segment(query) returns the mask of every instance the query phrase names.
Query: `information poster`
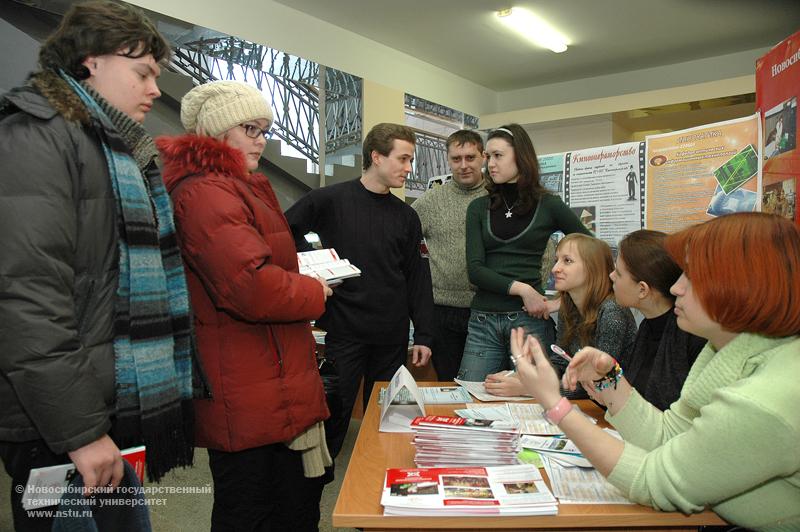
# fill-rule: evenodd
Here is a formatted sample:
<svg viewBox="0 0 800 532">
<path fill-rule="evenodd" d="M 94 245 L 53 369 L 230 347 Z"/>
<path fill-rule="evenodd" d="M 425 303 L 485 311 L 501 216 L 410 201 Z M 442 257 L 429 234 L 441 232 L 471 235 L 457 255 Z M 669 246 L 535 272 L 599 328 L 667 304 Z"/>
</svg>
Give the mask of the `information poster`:
<svg viewBox="0 0 800 532">
<path fill-rule="evenodd" d="M 537 157 L 540 169 L 540 182 L 550 192 L 557 195 L 564 201 L 564 165 L 565 153 L 559 153 L 555 154 L 549 154 Z"/>
<path fill-rule="evenodd" d="M 578 216 L 584 224 L 589 229 L 599 238 L 607 242 L 615 252 L 620 239 L 631 232 L 642 228 L 643 198 L 646 165 L 644 156 L 645 142 L 635 142 L 576 151 L 567 153 L 565 159 L 564 179 L 565 185 L 564 197 L 567 204 Z"/>
<path fill-rule="evenodd" d="M 540 182 L 550 192 L 557 195 L 563 200 L 565 199 L 564 188 L 564 169 L 565 153 L 556 153 L 539 156 L 538 161 L 540 169 Z M 542 261 L 541 277 L 544 291 L 548 294 L 555 294 L 555 279 L 551 270 L 556 260 L 556 248 L 558 243 L 563 236 L 561 231 L 552 234 L 543 254 Z"/>
<path fill-rule="evenodd" d="M 756 106 L 761 116 L 764 134 L 762 211 L 777 214 L 794 220 L 800 225 L 800 214 L 797 203 L 797 191 L 800 179 L 800 152 L 797 148 L 796 134 L 798 127 L 797 101 L 800 94 L 800 30 L 757 60 L 756 67 Z"/>
<path fill-rule="evenodd" d="M 645 227 L 669 233 L 726 214 L 759 210 L 759 199 L 761 195 L 761 125 L 758 113 L 748 117 L 712 124 L 666 134 L 646 137 L 647 183 L 645 189 Z"/>
</svg>

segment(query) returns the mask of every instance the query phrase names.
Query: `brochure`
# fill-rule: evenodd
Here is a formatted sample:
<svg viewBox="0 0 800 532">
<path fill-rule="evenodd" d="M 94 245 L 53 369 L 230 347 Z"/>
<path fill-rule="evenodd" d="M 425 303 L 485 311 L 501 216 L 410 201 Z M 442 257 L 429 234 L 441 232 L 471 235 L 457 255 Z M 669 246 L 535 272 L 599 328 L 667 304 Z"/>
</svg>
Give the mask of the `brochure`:
<svg viewBox="0 0 800 532">
<path fill-rule="evenodd" d="M 341 283 L 345 279 L 360 276 L 361 272 L 357 267 L 353 265 L 346 259 L 341 259 L 333 248 L 301 252 L 297 253 L 298 264 L 300 273 L 306 275 L 321 277 L 325 279 L 329 285 L 333 285 Z"/>
<path fill-rule="evenodd" d="M 425 415 L 424 402 L 418 387 L 412 375 L 405 366 L 400 366 L 392 378 L 384 396 L 385 399 L 381 405 L 379 432 L 412 432 L 410 425 L 412 420 L 418 416 Z M 405 389 L 411 400 L 400 404 L 394 404 L 394 399 L 401 394 Z"/>
<path fill-rule="evenodd" d="M 615 487 L 608 482 L 597 470 L 592 468 L 568 467 L 560 464 L 554 459 L 554 455 L 542 453 L 541 457 L 551 485 L 553 492 L 561 504 L 633 504 Z"/>
<path fill-rule="evenodd" d="M 511 401 L 521 401 L 534 399 L 530 396 L 512 396 L 508 397 L 498 396 L 486 392 L 485 387 L 483 382 L 478 382 L 466 381 L 459 379 L 454 379 L 455 382 L 463 387 L 478 400 L 486 402 L 495 402 L 500 401 L 504 402 Z"/>
<path fill-rule="evenodd" d="M 387 469 L 381 501 L 385 515 L 449 516 L 460 515 L 486 516 L 491 515 L 553 515 L 557 513 L 557 501 L 544 482 L 538 469 L 530 464 L 488 467 L 395 469 Z"/>
<path fill-rule="evenodd" d="M 27 510 L 51 506 L 59 504 L 62 495 L 66 493 L 68 485 L 77 472 L 75 465 L 70 463 L 53 466 L 31 469 L 22 499 L 23 509 Z M 120 451 L 124 459 L 130 463 L 138 476 L 140 483 L 144 482 L 145 459 L 145 446 L 139 446 L 125 449 Z"/>
<path fill-rule="evenodd" d="M 521 437 L 520 444 L 523 448 L 536 451 L 540 454 L 545 454 L 559 462 L 563 462 L 565 466 L 572 467 L 574 466 L 588 468 L 593 468 L 592 464 L 585 458 L 575 444 L 570 440 L 565 438 L 551 437 L 545 437 L 526 435 Z"/>
<path fill-rule="evenodd" d="M 445 430 L 494 432 L 507 433 L 517 435 L 519 434 L 519 426 L 515 423 L 507 421 L 482 419 L 467 419 L 460 417 L 430 415 L 432 416 L 417 417 L 411 423 L 412 428 L 419 429 L 426 427 Z"/>
<path fill-rule="evenodd" d="M 425 404 L 450 404 L 473 403 L 472 397 L 463 387 L 457 386 L 447 386 L 443 387 L 418 387 Z M 392 404 L 413 404 L 415 400 L 407 389 L 402 389 L 395 397 Z M 380 388 L 379 404 L 382 404 L 386 393 L 386 388 Z"/>
<path fill-rule="evenodd" d="M 464 409 L 455 410 L 456 415 L 467 418 L 485 418 L 511 421 L 519 424 L 521 433 L 525 434 L 546 435 L 559 435 L 564 434 L 558 426 L 550 423 L 544 416 L 544 411 L 541 405 L 533 403 L 505 403 L 504 405 L 475 403 Z M 577 405 L 573 405 L 574 409 L 593 423 L 597 423 L 594 419 L 583 413 Z"/>
</svg>

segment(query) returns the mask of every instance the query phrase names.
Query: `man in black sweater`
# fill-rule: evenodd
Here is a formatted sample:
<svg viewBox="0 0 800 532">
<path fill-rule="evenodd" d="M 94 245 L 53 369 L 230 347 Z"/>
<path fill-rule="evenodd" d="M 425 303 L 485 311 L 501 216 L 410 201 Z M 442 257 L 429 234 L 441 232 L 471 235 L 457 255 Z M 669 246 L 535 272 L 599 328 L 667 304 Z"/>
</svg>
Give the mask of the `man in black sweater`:
<svg viewBox="0 0 800 532">
<path fill-rule="evenodd" d="M 362 271 L 361 277 L 345 279 L 327 302 L 325 314 L 316 322 L 326 332 L 326 356 L 335 362 L 342 401 L 341 414 L 329 420 L 326 426 L 329 450 L 334 457 L 338 454 L 346 434 L 360 381 L 364 376 L 364 404 L 366 408 L 374 382 L 390 379 L 407 358 L 409 318 L 413 321 L 415 330 L 412 361 L 415 366 L 426 366 L 431 356 L 433 299 L 429 263 L 423 243 L 420 220 L 414 210 L 390 192 L 390 188 L 402 188 L 412 167 L 416 137 L 410 128 L 395 124 L 384 123 L 374 126 L 363 142 L 363 172 L 360 179 L 313 190 L 292 206 L 286 213 L 298 250 L 310 249 L 304 235 L 313 231 L 319 235 L 323 248 L 334 248 L 341 257 L 348 259 Z"/>
</svg>

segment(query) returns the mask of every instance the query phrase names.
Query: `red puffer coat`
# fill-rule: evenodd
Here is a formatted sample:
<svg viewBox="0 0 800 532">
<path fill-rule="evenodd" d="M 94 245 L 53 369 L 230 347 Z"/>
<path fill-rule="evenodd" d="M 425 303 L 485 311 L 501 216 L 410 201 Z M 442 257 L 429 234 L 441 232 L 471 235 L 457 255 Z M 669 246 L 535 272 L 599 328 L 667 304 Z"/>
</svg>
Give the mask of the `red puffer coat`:
<svg viewBox="0 0 800 532">
<path fill-rule="evenodd" d="M 194 314 L 199 351 L 213 395 L 212 399 L 196 400 L 196 445 L 224 451 L 236 451 L 291 439 L 311 425 L 328 417 L 324 391 L 317 368 L 309 322 L 324 312 L 323 290 L 315 279 L 299 274 L 293 237 L 266 176 L 247 173 L 244 157 L 239 151 L 216 139 L 191 134 L 156 139 L 164 165 L 163 177 L 172 198 L 179 241 L 187 269 L 187 278 Z"/>
</svg>

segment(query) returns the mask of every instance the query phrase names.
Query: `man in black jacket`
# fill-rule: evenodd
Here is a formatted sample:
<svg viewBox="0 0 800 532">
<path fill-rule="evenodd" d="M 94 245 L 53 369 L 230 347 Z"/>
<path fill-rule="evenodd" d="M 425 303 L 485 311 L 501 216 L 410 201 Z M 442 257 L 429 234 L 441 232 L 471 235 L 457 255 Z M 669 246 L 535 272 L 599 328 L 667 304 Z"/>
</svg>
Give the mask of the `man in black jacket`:
<svg viewBox="0 0 800 532">
<path fill-rule="evenodd" d="M 121 4 L 101 1 L 74 5 L 39 51 L 40 70 L 32 75 L 26 86 L 15 88 L 0 99 L 0 268 L 0 458 L 12 479 L 12 509 L 16 530 L 50 530 L 52 519 L 27 513 L 20 504 L 29 469 L 73 462 L 88 489 L 117 485 L 124 474 L 120 447 L 147 442 L 148 472 L 156 479 L 171 467 L 192 463 L 191 412 L 182 410 L 191 402 L 191 367 L 186 400 L 186 362 L 177 363 L 178 345 L 186 345 L 189 337 L 188 301 L 181 302 L 184 315 L 160 308 L 149 326 L 136 319 L 145 306 L 119 289 L 139 290 L 142 267 L 128 260 L 142 249 L 157 260 L 147 266 L 166 281 L 162 287 L 167 300 L 185 283 L 179 259 L 165 258 L 175 250 L 170 210 L 163 207 L 163 184 L 154 162 L 156 149 L 140 124 L 160 93 L 156 84 L 161 62 L 169 56 L 169 46 L 148 19 L 138 11 Z M 132 187 L 150 199 L 135 206 L 150 220 L 131 232 L 126 213 L 132 193 L 123 187 Z M 149 373 L 173 393 L 168 400 L 149 392 L 139 369 L 159 367 Z M 167 349 L 141 357 L 137 340 L 142 337 Z M 126 366 L 120 363 L 121 348 L 130 358 Z M 130 405 L 120 404 L 120 396 L 130 399 Z M 121 271 L 130 273 L 123 284 Z M 165 445 L 151 445 L 155 438 Z"/>
<path fill-rule="evenodd" d="M 326 331 L 326 356 L 333 360 L 337 369 L 342 405 L 340 415 L 326 423 L 328 445 L 332 456 L 337 456 L 345 437 L 360 382 L 364 376 L 364 406 L 366 406 L 375 381 L 388 380 L 407 359 L 409 319 L 413 320 L 415 330 L 412 351 L 412 364 L 426 366 L 431 356 L 431 328 L 433 305 L 430 271 L 419 218 L 414 210 L 390 192 L 390 188 L 402 188 L 411 169 L 415 148 L 415 135 L 410 128 L 395 124 L 384 123 L 374 126 L 363 142 L 363 174 L 359 179 L 311 191 L 286 212 L 298 250 L 309 249 L 304 237 L 309 232 L 317 232 L 324 247 L 336 249 L 337 253 L 361 269 L 362 276 L 344 280 L 326 304 L 326 312 L 316 323 Z"/>
</svg>

